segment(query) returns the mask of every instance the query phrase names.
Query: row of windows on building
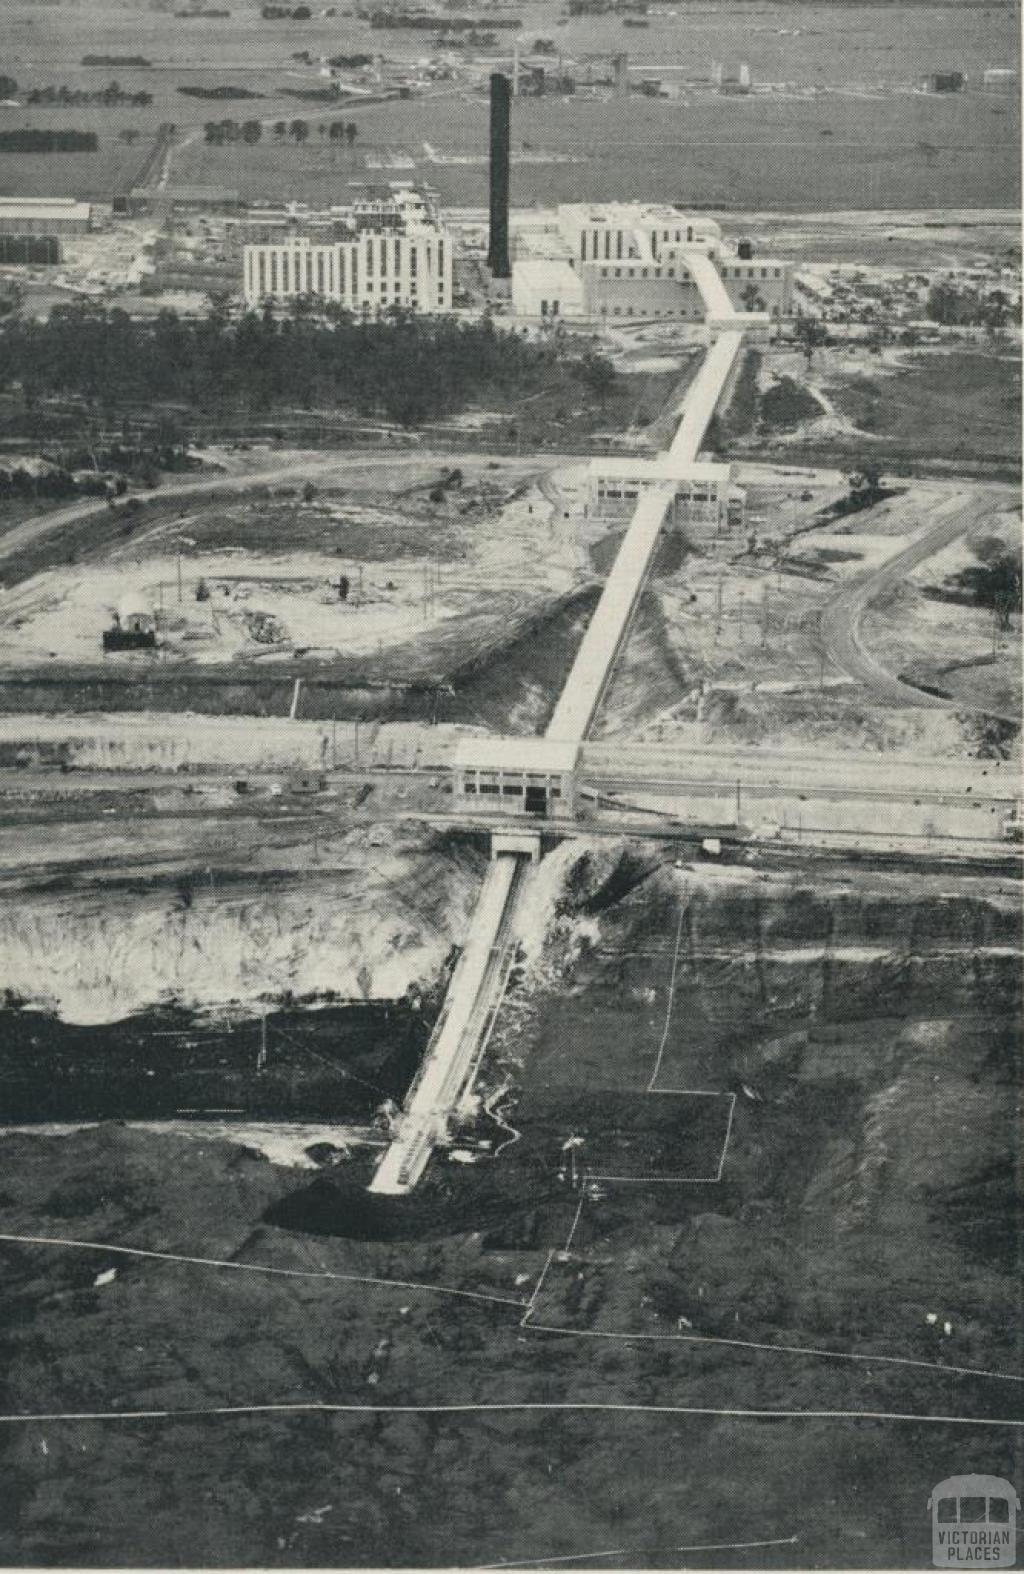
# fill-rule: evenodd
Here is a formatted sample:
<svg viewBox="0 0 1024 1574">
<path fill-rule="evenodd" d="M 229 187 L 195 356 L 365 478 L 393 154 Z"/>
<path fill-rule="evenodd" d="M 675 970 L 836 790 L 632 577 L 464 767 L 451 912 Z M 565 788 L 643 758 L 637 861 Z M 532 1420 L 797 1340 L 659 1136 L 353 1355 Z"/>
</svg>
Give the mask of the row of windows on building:
<svg viewBox="0 0 1024 1574">
<path fill-rule="evenodd" d="M 526 788 L 523 782 L 506 782 L 499 784 L 493 781 L 475 781 L 468 779 L 463 782 L 463 792 L 468 795 L 516 796 L 523 798 Z M 544 790 L 550 798 L 561 798 L 561 790 L 559 786 L 547 784 L 547 778 L 537 777 L 536 781 L 542 785 L 538 790 Z M 535 779 L 531 776 L 531 783 Z"/>
<path fill-rule="evenodd" d="M 649 267 L 645 266 L 628 265 L 624 268 L 601 266 L 601 277 L 649 278 L 675 277 L 684 282 L 689 281 L 690 275 L 688 269 L 680 268 L 678 274 L 674 265 Z M 731 272 L 727 266 L 720 269 L 722 278 L 732 277 L 736 279 L 746 278 L 753 279 L 758 277 L 758 269 L 754 267 L 733 267 Z M 764 280 L 771 278 L 778 280 L 782 278 L 782 268 L 761 267 L 759 277 Z"/>
<path fill-rule="evenodd" d="M 601 276 L 618 278 L 625 277 L 630 279 L 651 277 L 656 278 L 668 277 L 677 278 L 676 268 L 672 266 L 635 266 L 609 268 L 605 266 L 601 266 Z M 680 268 L 678 274 L 679 281 L 689 281 L 690 277 L 688 270 Z"/>
<path fill-rule="evenodd" d="M 648 320 L 660 317 L 669 318 L 692 318 L 703 322 L 705 314 L 702 305 L 691 306 L 681 305 L 660 308 L 647 305 L 616 305 L 609 307 L 607 303 L 601 303 L 598 309 L 601 315 L 628 316 L 636 316 Z M 774 317 L 780 317 L 780 309 L 777 304 L 771 303 L 764 308 Z"/>
<path fill-rule="evenodd" d="M 677 488 L 676 501 L 690 505 L 717 505 L 719 498 L 716 490 L 712 485 L 705 483 L 693 483 Z M 636 501 L 640 495 L 637 485 L 611 485 L 599 480 L 597 490 L 598 501 Z M 661 483 L 648 483 L 655 486 Z"/>
<path fill-rule="evenodd" d="M 601 243 L 603 239 L 603 257 L 607 260 L 612 258 L 613 242 L 615 259 L 621 259 L 629 253 L 626 247 L 625 232 L 621 230 L 616 231 L 582 230 L 580 238 L 580 256 L 583 261 L 588 260 L 588 236 L 590 248 L 590 260 L 600 260 L 602 252 Z M 653 251 L 656 255 L 659 239 L 667 244 L 673 240 L 678 243 L 683 243 L 684 237 L 682 229 L 677 229 L 673 232 L 667 229 L 660 234 L 656 231 L 650 232 L 650 239 Z M 692 243 L 694 238 L 694 230 L 691 224 L 685 228 L 685 243 Z"/>
<path fill-rule="evenodd" d="M 359 247 L 353 245 L 334 247 L 291 253 L 273 248 L 255 250 L 250 255 L 249 285 L 260 296 L 303 292 L 323 296 L 360 296 Z M 401 277 L 394 277 L 390 284 L 387 269 L 383 267 L 377 280 L 373 277 L 372 253 L 366 254 L 362 288 L 363 293 L 402 294 Z M 408 295 L 417 296 L 419 279 L 419 250 L 414 244 L 408 251 Z M 442 301 L 444 294 L 443 270 L 444 260 L 443 242 L 438 242 L 438 290 Z M 431 268 L 433 259 L 428 245 L 425 258 L 427 269 Z M 397 274 L 399 266 L 398 242 L 394 254 Z"/>
<path fill-rule="evenodd" d="M 728 266 L 720 266 L 721 277 L 732 277 L 736 279 L 747 278 L 753 279 L 759 276 L 763 281 L 770 278 L 781 279 L 783 270 L 779 267 L 771 268 L 762 266 L 758 275 L 758 267 L 749 264 L 741 266 L 733 266 L 731 274 Z"/>
</svg>

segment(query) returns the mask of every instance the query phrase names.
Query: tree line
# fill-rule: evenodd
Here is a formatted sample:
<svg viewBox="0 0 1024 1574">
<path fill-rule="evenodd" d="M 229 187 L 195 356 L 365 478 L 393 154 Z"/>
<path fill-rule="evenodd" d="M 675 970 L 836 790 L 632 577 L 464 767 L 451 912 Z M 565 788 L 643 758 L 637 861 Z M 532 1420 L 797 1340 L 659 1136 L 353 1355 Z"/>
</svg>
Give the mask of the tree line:
<svg viewBox="0 0 1024 1574">
<path fill-rule="evenodd" d="M 240 141 L 253 146 L 262 139 L 264 127 L 261 121 L 253 119 L 240 122 L 229 119 L 204 124 L 204 138 L 207 143 L 219 145 Z M 334 143 L 345 142 L 350 148 L 358 138 L 359 130 L 357 123 L 339 120 L 328 123 L 322 122 L 317 129 L 320 137 Z M 289 139 L 302 146 L 310 137 L 310 123 L 301 117 L 290 121 L 280 120 L 272 124 L 273 137 L 279 142 Z"/>
<path fill-rule="evenodd" d="M 616 378 L 609 362 L 591 352 L 575 353 L 559 343 L 533 344 L 489 322 L 463 324 L 446 317 L 426 318 L 392 307 L 377 320 L 361 320 L 336 305 L 327 309 L 325 322 L 299 310 L 279 321 L 269 308 L 233 320 L 219 307 L 197 321 L 163 311 L 152 321 L 136 321 L 120 310 L 78 303 L 56 307 L 46 322 L 13 319 L 0 323 L 0 387 L 19 393 L 30 410 L 51 397 L 78 397 L 105 411 L 143 410 L 162 403 L 210 413 L 264 413 L 274 409 L 341 408 L 410 426 L 460 410 L 473 400 L 522 397 L 550 386 L 553 378 L 564 377 L 586 389 L 605 391 Z"/>
<path fill-rule="evenodd" d="M 223 145 L 241 141 L 249 146 L 259 143 L 263 135 L 263 123 L 253 118 L 242 122 L 227 118 L 204 123 L 204 141 L 212 145 Z M 328 139 L 333 143 L 344 141 L 351 148 L 358 136 L 358 127 L 354 122 L 338 121 L 319 124 L 319 137 Z M 293 119 L 290 123 L 282 120 L 275 123 L 272 129 L 276 140 L 281 142 L 288 138 L 300 146 L 310 137 L 310 125 L 305 119 Z"/>
<path fill-rule="evenodd" d="M 266 96 L 251 89 L 235 85 L 205 86 L 190 84 L 188 85 L 179 85 L 176 90 L 180 94 L 202 99 L 225 100 L 253 100 Z"/>
<path fill-rule="evenodd" d="M 0 132 L 0 152 L 15 153 L 95 152 L 98 146 L 97 133 L 77 130 L 63 130 L 22 128 Z"/>
<path fill-rule="evenodd" d="M 41 106 L 57 105 L 67 106 L 96 105 L 110 107 L 121 105 L 131 105 L 137 107 L 146 107 L 152 103 L 153 95 L 146 91 L 124 90 L 116 80 L 110 82 L 106 87 L 94 90 L 72 89 L 64 85 L 29 89 L 25 96 L 25 104 Z"/>
</svg>

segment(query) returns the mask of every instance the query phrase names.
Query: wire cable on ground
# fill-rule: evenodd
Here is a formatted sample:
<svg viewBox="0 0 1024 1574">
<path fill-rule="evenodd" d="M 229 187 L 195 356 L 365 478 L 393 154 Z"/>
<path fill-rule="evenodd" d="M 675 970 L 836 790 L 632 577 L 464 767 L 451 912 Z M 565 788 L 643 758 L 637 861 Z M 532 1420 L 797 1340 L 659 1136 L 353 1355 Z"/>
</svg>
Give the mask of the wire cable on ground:
<svg viewBox="0 0 1024 1574">
<path fill-rule="evenodd" d="M 53 1412 L 0 1414 L 0 1424 L 15 1424 L 239 1418 L 258 1415 L 430 1415 L 575 1413 L 652 1415 L 706 1417 L 739 1420 L 824 1420 L 908 1423 L 914 1425 L 950 1425 L 1024 1429 L 1024 1419 L 940 1415 L 864 1410 L 790 1410 L 786 1409 L 664 1405 L 623 1402 L 579 1401 L 514 1401 L 443 1403 L 378 1404 L 317 1401 L 284 1402 L 161 1409 Z"/>
<path fill-rule="evenodd" d="M 656 1084 L 667 1044 L 673 1009 L 679 956 L 686 910 L 685 904 L 681 898 L 669 986 L 664 1026 L 655 1062 L 646 1090 L 649 1094 L 656 1091 Z"/>
<path fill-rule="evenodd" d="M 425 1291 L 521 1308 L 528 1304 L 523 1299 L 418 1282 L 342 1273 L 328 1270 L 305 1270 L 171 1253 L 152 1250 L 70 1239 L 0 1233 L 0 1242 L 68 1248 L 208 1267 L 294 1278 L 333 1281 Z"/>
<path fill-rule="evenodd" d="M 966 1367 L 909 1357 L 777 1344 L 713 1335 L 637 1331 L 633 1332 L 596 1330 L 544 1324 L 531 1321 L 538 1296 L 555 1255 L 568 1257 L 588 1198 L 583 1190 L 563 1247 L 558 1252 L 550 1251 L 519 1325 L 530 1331 L 616 1341 L 643 1341 L 665 1343 L 707 1344 L 770 1353 L 873 1364 L 897 1365 L 936 1371 L 948 1375 L 977 1377 L 1024 1384 L 1024 1375 Z"/>
<path fill-rule="evenodd" d="M 534 1559 L 510 1560 L 487 1565 L 474 1566 L 480 1571 L 534 1567 L 615 1557 L 629 1557 L 635 1560 L 652 1556 L 673 1553 L 756 1549 L 768 1547 L 795 1545 L 800 1538 L 795 1535 L 791 1537 L 720 1544 L 707 1544 L 654 1548 L 617 1549 Z"/>
</svg>

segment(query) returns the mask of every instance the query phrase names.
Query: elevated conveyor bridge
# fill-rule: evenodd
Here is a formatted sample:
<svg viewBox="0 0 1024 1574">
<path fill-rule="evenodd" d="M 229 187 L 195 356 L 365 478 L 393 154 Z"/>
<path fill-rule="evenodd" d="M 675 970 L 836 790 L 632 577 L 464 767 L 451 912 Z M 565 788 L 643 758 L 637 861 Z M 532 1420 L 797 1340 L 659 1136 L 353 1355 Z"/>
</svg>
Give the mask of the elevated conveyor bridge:
<svg viewBox="0 0 1024 1574">
<path fill-rule="evenodd" d="M 436 1144 L 446 1138 L 449 1123 L 473 1081 L 481 1047 L 502 996 L 515 951 L 514 919 L 529 860 L 523 853 L 496 851 L 472 916 L 464 948 L 419 1071 L 409 1091 L 394 1136 L 369 1185 L 372 1193 L 405 1195 L 416 1185 Z M 637 608 L 676 490 L 670 478 L 641 490 L 629 525 L 544 737 L 553 745 L 581 746 L 596 716 L 612 670 Z M 734 371 L 743 346 L 743 333 L 732 329 L 718 337 L 680 407 L 680 423 L 666 458 L 678 463 L 680 476 L 695 462 L 707 428 Z M 496 740 L 497 757 L 509 740 Z"/>
</svg>

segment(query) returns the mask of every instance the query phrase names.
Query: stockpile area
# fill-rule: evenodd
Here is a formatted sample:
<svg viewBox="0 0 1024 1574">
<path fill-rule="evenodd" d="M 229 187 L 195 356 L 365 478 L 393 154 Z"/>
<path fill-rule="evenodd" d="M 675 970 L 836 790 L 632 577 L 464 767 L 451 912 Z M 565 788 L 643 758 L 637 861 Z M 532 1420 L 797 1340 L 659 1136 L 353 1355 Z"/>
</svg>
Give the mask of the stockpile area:
<svg viewBox="0 0 1024 1574">
<path fill-rule="evenodd" d="M 150 1410 L 161 1417 L 100 1423 L 57 1418 L 6 1429 L 2 1442 L 11 1510 L 0 1549 L 11 1562 L 184 1563 L 200 1544 L 211 1564 L 438 1566 L 636 1548 L 655 1566 L 680 1566 L 679 1546 L 727 1545 L 685 1559 L 709 1567 L 915 1566 L 926 1560 L 924 1501 L 947 1467 L 1013 1473 L 1008 1431 L 883 1419 L 891 1415 L 1012 1417 L 1020 1408 L 1011 1373 L 1017 1273 L 1010 1206 L 1020 947 L 1016 894 L 980 882 L 823 869 L 813 882 L 751 870 L 676 867 L 659 847 L 605 843 L 563 852 L 540 871 L 520 968 L 489 1052 L 486 1086 L 515 1083 L 502 1120 L 521 1134 L 489 1165 L 434 1164 L 402 1227 L 377 1228 L 356 1203 L 370 1161 L 358 1157 L 315 1184 L 238 1146 L 108 1126 L 58 1138 L 8 1136 L 0 1232 L 101 1243 L 99 1250 L 5 1241 L 7 1410 L 33 1413 Z M 368 1407 L 367 1412 L 180 1416 L 182 1409 L 328 1402 Z M 625 1151 L 656 1183 L 591 1178 Z M 763 1420 L 725 1415 L 733 1409 L 880 1413 Z M 504 1404 L 584 1405 L 615 1399 L 622 1411 L 473 1409 Z M 454 1405 L 468 1410 L 396 1414 L 387 1405 Z M 113 1245 L 171 1253 L 169 1262 L 114 1253 Z"/>
<path fill-rule="evenodd" d="M 501 641 L 590 576 L 586 554 L 556 506 L 557 491 L 523 464 L 433 464 L 419 460 L 389 471 L 353 472 L 354 486 L 321 490 L 311 481 L 177 509 L 156 499 L 79 532 L 52 547 L 46 561 L 7 591 L 0 626 L 0 663 L 11 670 L 95 667 L 141 675 L 164 664 L 252 673 L 281 662 L 337 663 L 341 659 L 381 677 L 384 656 L 390 677 L 438 678 L 467 657 Z M 103 634 L 110 629 L 152 636 L 142 649 L 104 648 Z M 14 564 L 7 583 L 20 577 Z"/>
</svg>

